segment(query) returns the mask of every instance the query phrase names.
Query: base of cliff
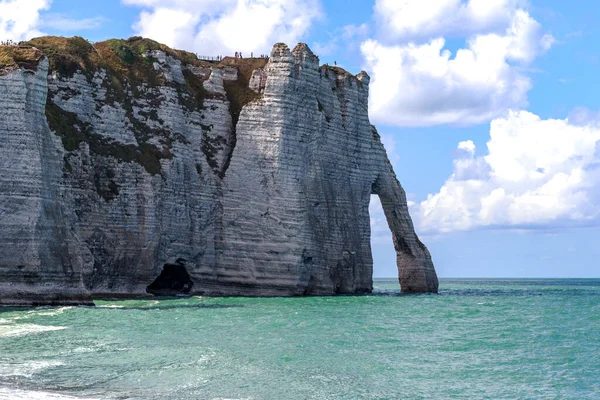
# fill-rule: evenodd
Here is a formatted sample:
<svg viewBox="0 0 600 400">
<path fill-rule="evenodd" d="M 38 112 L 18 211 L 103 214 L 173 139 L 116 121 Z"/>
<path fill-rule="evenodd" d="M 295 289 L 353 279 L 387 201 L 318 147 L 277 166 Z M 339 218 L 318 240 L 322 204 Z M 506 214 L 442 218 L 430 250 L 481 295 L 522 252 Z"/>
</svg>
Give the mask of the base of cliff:
<svg viewBox="0 0 600 400">
<path fill-rule="evenodd" d="M 38 287 L 33 288 L 25 286 L 0 286 L 0 292 L 2 295 L 0 298 L 0 307 L 26 307 L 49 306 L 94 306 L 93 300 L 90 294 L 78 289 L 61 289 L 59 293 L 55 288 L 47 288 L 41 289 Z"/>
</svg>

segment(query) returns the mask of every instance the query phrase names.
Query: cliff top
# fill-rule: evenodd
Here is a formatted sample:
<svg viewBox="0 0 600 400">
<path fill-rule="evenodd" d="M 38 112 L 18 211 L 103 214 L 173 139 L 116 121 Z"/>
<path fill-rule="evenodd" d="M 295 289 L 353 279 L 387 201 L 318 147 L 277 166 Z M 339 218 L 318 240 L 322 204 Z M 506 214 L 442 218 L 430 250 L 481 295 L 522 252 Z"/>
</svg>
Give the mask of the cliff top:
<svg viewBox="0 0 600 400">
<path fill-rule="evenodd" d="M 111 39 L 93 44 L 81 37 L 74 37 L 70 38 L 53 36 L 45 36 L 10 45 L 0 45 L 0 76 L 5 74 L 16 68 L 35 69 L 43 56 L 48 56 L 50 63 L 50 67 L 62 74 L 72 76 L 78 68 L 87 74 L 102 68 L 109 70 L 117 75 L 153 81 L 156 74 L 152 70 L 153 56 L 148 56 L 148 52 L 159 50 L 179 61 L 184 65 L 200 67 L 236 67 L 245 81 L 249 81 L 252 71 L 258 68 L 264 68 L 268 60 L 264 58 L 243 58 L 225 57 L 219 61 L 208 61 L 200 59 L 193 53 L 187 51 L 174 49 L 150 39 L 135 36 L 128 39 Z M 343 75 L 359 78 L 362 73 L 356 76 L 340 67 L 324 64 L 319 67 L 338 76 Z M 318 57 L 313 54 L 306 44 L 300 42 L 293 51 L 297 53 L 301 51 L 305 52 L 318 63 Z M 288 53 L 289 49 L 284 43 L 277 43 L 274 48 L 283 46 Z"/>
<path fill-rule="evenodd" d="M 217 67 L 234 66 L 238 68 L 240 72 L 262 67 L 266 64 L 267 59 L 255 58 L 236 59 L 232 57 L 226 57 L 220 62 L 200 60 L 195 54 L 182 50 L 176 50 L 150 39 L 139 37 L 132 37 L 128 39 L 112 39 L 92 44 L 85 39 L 80 37 L 69 38 L 53 36 L 45 36 L 22 42 L 17 45 L 0 45 L 0 75 L 13 67 L 20 67 L 28 69 L 33 69 L 44 55 L 49 58 L 51 68 L 63 74 L 72 75 L 77 69 L 81 69 L 85 74 L 102 68 L 128 75 L 136 76 L 140 78 L 148 73 L 148 67 L 152 66 L 154 57 L 148 56 L 148 52 L 159 50 L 178 60 L 184 65 L 190 65 L 200 67 Z"/>
<path fill-rule="evenodd" d="M 0 75 L 2 75 L 1 70 L 8 67 L 23 67 L 28 69 L 32 69 L 36 67 L 39 61 L 43 56 L 44 54 L 37 49 L 29 47 L 15 46 L 6 45 L 8 46 L 0 46 Z"/>
</svg>

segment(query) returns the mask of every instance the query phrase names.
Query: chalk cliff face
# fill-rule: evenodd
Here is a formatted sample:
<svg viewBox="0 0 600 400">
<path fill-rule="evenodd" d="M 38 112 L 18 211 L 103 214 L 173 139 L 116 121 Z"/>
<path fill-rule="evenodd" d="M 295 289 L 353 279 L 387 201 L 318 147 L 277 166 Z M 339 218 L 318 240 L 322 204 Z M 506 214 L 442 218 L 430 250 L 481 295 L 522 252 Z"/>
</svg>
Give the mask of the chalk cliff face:
<svg viewBox="0 0 600 400">
<path fill-rule="evenodd" d="M 353 76 L 340 69 L 323 66 L 306 45 L 300 44 L 291 51 L 285 44 L 275 44 L 270 59 L 226 59 L 218 63 L 208 63 L 141 38 L 90 45 L 80 39 L 39 38 L 31 42 L 30 56 L 0 70 L 0 235 L 0 304 L 88 304 L 93 296 L 125 296 L 184 293 L 214 295 L 326 295 L 344 293 L 369 293 L 372 288 L 369 206 L 371 193 L 380 197 L 394 240 L 402 292 L 437 292 L 438 282 L 429 252 L 415 235 L 403 190 L 396 178 L 376 130 L 368 121 L 368 74 Z"/>
</svg>

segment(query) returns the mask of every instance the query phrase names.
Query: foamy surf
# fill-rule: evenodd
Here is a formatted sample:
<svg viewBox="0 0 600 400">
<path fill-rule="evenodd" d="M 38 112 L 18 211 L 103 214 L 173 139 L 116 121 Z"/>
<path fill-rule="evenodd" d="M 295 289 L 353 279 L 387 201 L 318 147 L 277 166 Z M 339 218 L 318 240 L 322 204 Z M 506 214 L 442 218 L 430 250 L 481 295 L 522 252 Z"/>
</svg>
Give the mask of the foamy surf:
<svg viewBox="0 0 600 400">
<path fill-rule="evenodd" d="M 75 307 L 72 306 L 64 306 L 66 307 L 52 308 L 40 308 L 33 310 L 29 311 L 28 314 L 34 314 L 38 316 L 53 316 L 62 314 L 65 310 L 71 309 Z"/>
<path fill-rule="evenodd" d="M 64 363 L 60 361 L 32 361 L 28 362 L 15 364 L 3 362 L 0 366 L 0 377 L 13 377 L 18 376 L 30 378 L 35 374 L 47 369 L 55 367 L 64 365 Z"/>
<path fill-rule="evenodd" d="M 0 337 L 16 337 L 23 336 L 31 334 L 37 334 L 46 332 L 62 330 L 68 328 L 64 326 L 49 326 L 33 324 L 12 324 L 10 325 L 0 325 Z"/>
<path fill-rule="evenodd" d="M 77 397 L 56 393 L 50 392 L 34 391 L 24 390 L 5 388 L 0 388 L 0 399 L 21 400 L 21 399 L 26 400 L 78 400 L 82 399 L 89 400 L 95 400 L 95 399 L 84 397 Z"/>
<path fill-rule="evenodd" d="M 253 398 L 249 397 L 247 398 L 214 398 L 211 400 L 253 400 Z"/>
</svg>

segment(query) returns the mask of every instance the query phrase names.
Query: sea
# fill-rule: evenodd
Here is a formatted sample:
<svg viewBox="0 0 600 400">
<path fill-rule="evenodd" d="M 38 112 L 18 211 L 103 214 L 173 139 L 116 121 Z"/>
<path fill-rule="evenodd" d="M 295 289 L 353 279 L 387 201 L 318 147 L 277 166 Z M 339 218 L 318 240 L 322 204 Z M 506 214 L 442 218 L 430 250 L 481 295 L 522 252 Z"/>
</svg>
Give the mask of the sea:
<svg viewBox="0 0 600 400">
<path fill-rule="evenodd" d="M 600 399 L 600 279 L 441 279 L 439 294 L 401 295 L 397 279 L 375 279 L 373 295 L 356 296 L 279 298 L 148 298 L 132 300 L 97 300 L 97 307 L 65 307 L 22 309 L 0 309 L 0 399 L 377 399 Z"/>
</svg>

